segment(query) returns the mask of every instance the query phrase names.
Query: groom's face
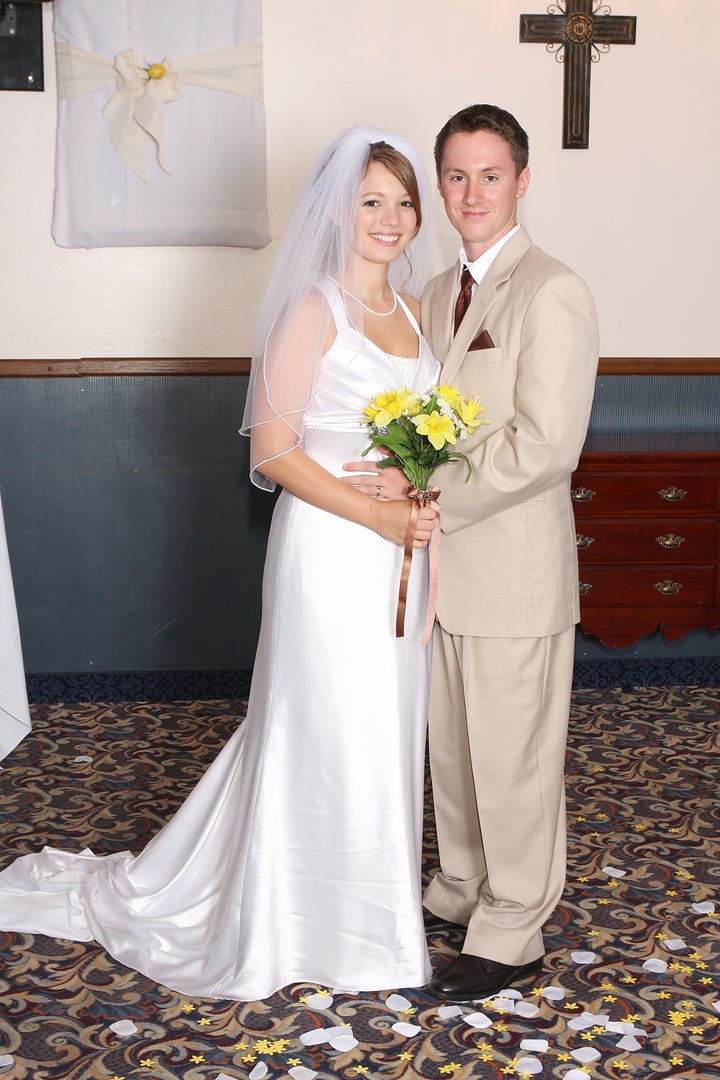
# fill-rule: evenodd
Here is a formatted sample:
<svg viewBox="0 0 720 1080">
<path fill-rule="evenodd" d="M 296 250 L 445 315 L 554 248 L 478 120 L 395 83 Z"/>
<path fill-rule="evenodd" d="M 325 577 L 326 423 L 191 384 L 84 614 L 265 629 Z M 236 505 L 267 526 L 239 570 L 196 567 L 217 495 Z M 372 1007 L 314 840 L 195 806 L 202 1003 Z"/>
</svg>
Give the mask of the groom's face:
<svg viewBox="0 0 720 1080">
<path fill-rule="evenodd" d="M 460 235 L 469 260 L 474 261 L 516 225 L 517 200 L 523 196 L 528 187 L 530 175 L 527 167 L 518 175 L 508 142 L 495 132 L 483 130 L 471 133 L 459 132 L 450 136 L 445 145 L 438 181 L 438 188 L 442 196 L 448 218 Z"/>
</svg>

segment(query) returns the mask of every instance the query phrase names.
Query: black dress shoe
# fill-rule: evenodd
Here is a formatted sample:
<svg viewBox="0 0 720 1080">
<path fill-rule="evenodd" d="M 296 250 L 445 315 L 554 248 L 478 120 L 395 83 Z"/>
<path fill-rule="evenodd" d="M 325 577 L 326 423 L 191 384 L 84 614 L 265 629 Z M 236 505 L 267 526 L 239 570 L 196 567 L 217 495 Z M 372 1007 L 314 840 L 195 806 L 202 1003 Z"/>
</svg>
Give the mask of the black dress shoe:
<svg viewBox="0 0 720 1080">
<path fill-rule="evenodd" d="M 534 973 L 539 972 L 543 965 L 542 957 L 524 965 L 513 966 L 463 953 L 443 972 L 433 977 L 424 988 L 426 992 L 435 997 L 459 1003 L 474 1001 L 491 996 Z"/>
<path fill-rule="evenodd" d="M 426 931 L 433 932 L 440 930 L 450 930 L 465 931 L 467 926 L 443 918 L 423 907 L 423 918 Z"/>
</svg>

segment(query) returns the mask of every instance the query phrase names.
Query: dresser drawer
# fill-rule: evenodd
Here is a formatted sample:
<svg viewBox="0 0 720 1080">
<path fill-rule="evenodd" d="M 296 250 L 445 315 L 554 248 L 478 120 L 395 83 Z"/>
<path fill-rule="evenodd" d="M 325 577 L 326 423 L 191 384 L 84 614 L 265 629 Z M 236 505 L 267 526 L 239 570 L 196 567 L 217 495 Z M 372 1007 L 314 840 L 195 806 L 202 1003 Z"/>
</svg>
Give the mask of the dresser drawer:
<svg viewBox="0 0 720 1080">
<path fill-rule="evenodd" d="M 575 513 L 580 516 L 648 512 L 668 514 L 716 510 L 718 501 L 718 480 L 712 474 L 695 474 L 672 471 L 655 473 L 619 472 L 614 474 L 581 469 L 573 474 L 571 492 Z"/>
<path fill-rule="evenodd" d="M 716 568 L 712 566 L 693 566 L 672 564 L 649 567 L 599 567 L 584 565 L 580 566 L 580 592 L 582 601 L 589 606 L 657 607 L 662 606 L 669 610 L 676 606 L 699 605 L 713 606 L 715 599 L 715 586 Z"/>
<path fill-rule="evenodd" d="M 670 641 L 698 628 L 720 628 L 720 431 L 697 433 L 607 433 L 590 437 L 571 480 L 579 562 L 581 626 L 584 632 L 611 646 L 623 647 L 659 630 Z"/>
<path fill-rule="evenodd" d="M 717 556 L 717 525 L 713 520 L 674 519 L 664 518 L 639 518 L 633 521 L 584 519 L 578 519 L 577 541 L 578 557 L 581 565 L 597 563 L 654 564 L 669 563 L 711 563 Z"/>
</svg>

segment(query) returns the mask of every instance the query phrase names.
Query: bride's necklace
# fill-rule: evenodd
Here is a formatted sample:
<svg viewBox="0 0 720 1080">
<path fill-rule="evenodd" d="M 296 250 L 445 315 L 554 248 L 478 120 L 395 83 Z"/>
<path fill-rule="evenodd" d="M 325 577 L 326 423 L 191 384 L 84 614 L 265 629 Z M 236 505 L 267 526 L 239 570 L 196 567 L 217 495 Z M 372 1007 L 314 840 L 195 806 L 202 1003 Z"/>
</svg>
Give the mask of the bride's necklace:
<svg viewBox="0 0 720 1080">
<path fill-rule="evenodd" d="M 394 302 L 392 308 L 386 312 L 379 312 L 371 308 L 360 299 L 355 296 L 342 286 L 335 279 L 328 275 L 330 281 L 334 284 L 347 296 L 358 303 L 369 313 L 377 317 L 388 317 L 394 313 L 397 308 L 398 300 L 397 295 L 393 289 Z"/>
</svg>

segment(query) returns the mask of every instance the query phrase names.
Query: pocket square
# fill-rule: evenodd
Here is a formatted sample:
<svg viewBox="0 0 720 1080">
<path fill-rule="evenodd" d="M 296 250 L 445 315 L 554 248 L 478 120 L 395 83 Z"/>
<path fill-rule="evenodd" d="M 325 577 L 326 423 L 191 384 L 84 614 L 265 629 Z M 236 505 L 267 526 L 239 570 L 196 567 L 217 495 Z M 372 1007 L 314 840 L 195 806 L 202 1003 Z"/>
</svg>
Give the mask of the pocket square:
<svg viewBox="0 0 720 1080">
<path fill-rule="evenodd" d="M 496 348 L 487 330 L 482 330 L 470 344 L 468 351 L 473 351 Z"/>
</svg>

